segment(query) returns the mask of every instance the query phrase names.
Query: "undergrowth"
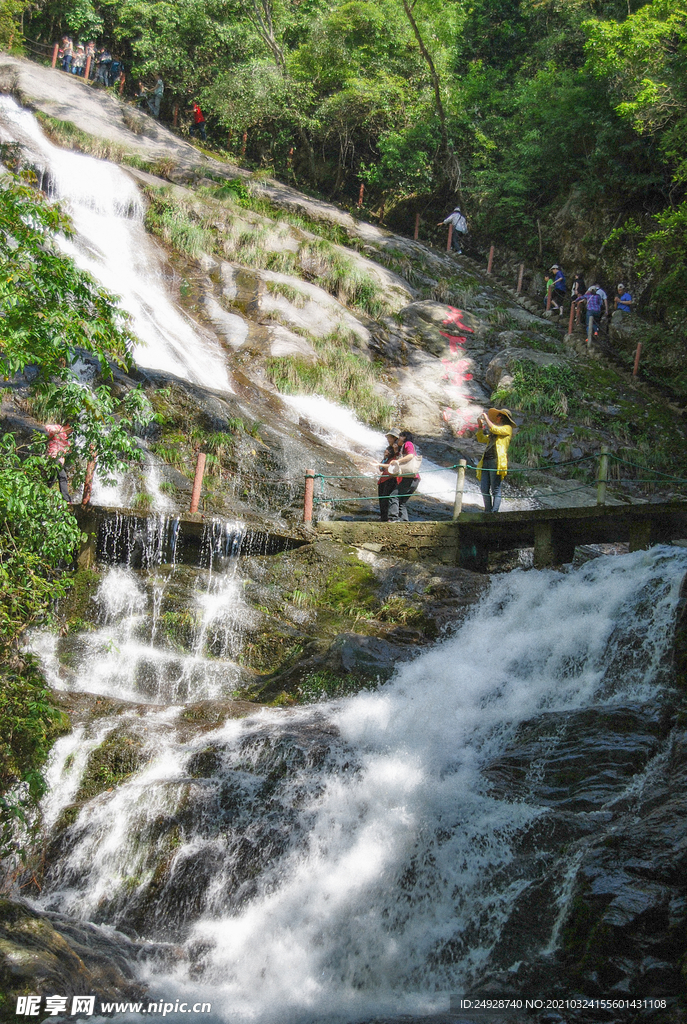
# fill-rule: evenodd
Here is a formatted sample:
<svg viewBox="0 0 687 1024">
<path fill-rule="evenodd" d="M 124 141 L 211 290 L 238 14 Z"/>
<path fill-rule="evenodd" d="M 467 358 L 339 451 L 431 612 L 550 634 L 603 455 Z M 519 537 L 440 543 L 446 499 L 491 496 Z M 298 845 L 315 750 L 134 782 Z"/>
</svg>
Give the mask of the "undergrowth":
<svg viewBox="0 0 687 1024">
<path fill-rule="evenodd" d="M 322 338 L 309 338 L 310 342 L 317 352 L 317 363 L 312 362 L 302 357 L 278 357 L 267 360 L 266 369 L 269 377 L 281 393 L 292 394 L 317 394 L 352 408 L 363 421 L 377 427 L 388 427 L 393 419 L 394 407 L 375 391 L 383 365 L 371 362 L 351 351 L 351 336 L 346 333 L 335 332 Z"/>
</svg>

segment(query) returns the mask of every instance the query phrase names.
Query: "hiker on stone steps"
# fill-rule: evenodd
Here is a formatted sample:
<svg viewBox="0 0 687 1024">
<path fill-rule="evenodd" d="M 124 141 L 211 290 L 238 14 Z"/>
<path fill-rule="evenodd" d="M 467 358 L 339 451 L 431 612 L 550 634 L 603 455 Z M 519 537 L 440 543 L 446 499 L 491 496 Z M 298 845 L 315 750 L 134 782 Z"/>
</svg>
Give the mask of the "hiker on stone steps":
<svg viewBox="0 0 687 1024">
<path fill-rule="evenodd" d="M 449 223 L 453 225 L 452 242 L 452 246 L 457 254 L 461 254 L 463 245 L 468 233 L 468 227 L 466 218 L 461 211 L 460 206 L 456 206 L 452 212 L 442 222 L 438 222 L 438 226 Z"/>
</svg>

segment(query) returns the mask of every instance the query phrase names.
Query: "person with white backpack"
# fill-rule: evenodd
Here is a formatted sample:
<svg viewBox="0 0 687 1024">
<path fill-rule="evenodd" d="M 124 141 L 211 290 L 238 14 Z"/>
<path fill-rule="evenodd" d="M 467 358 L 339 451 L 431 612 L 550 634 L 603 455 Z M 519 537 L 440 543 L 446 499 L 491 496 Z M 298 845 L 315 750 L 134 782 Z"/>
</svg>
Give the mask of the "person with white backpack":
<svg viewBox="0 0 687 1024">
<path fill-rule="evenodd" d="M 439 222 L 438 226 L 451 223 L 453 227 L 452 241 L 452 245 L 457 254 L 462 253 L 463 244 L 468 233 L 468 227 L 466 218 L 461 211 L 460 206 L 456 206 L 443 222 Z"/>
</svg>

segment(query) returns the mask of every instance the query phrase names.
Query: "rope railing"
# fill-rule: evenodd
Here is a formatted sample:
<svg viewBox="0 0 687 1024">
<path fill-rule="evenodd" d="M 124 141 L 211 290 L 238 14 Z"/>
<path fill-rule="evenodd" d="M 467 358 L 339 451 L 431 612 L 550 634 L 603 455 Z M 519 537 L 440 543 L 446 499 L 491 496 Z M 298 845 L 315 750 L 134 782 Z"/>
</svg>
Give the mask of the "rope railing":
<svg viewBox="0 0 687 1024">
<path fill-rule="evenodd" d="M 510 469 L 510 476 L 525 476 L 553 469 L 559 470 L 594 460 L 599 462 L 596 479 L 597 505 L 606 504 L 606 488 L 609 483 L 659 484 L 670 482 L 687 485 L 687 479 L 679 477 L 626 460 L 602 448 L 599 452 L 556 463 L 550 463 L 535 467 L 521 467 Z M 313 504 L 333 504 L 357 501 L 379 501 L 379 494 L 369 495 L 353 494 L 341 497 L 325 494 L 325 480 L 361 480 L 370 481 L 370 474 L 328 474 L 307 470 L 305 476 L 304 507 L 304 522 L 311 522 Z M 479 465 L 468 465 L 467 460 L 460 460 L 455 465 L 440 467 L 433 467 L 423 471 L 422 476 L 433 473 L 457 470 L 453 520 L 461 514 L 465 474 L 467 470 L 477 472 Z M 609 478 L 609 460 L 649 473 L 657 474 L 662 480 L 639 478 L 619 478 L 613 482 Z M 590 484 L 584 483 L 557 491 L 548 491 L 543 497 L 563 496 L 583 490 L 589 490 Z M 320 494 L 315 494 L 315 480 L 320 480 Z"/>
<path fill-rule="evenodd" d="M 40 42 L 39 40 L 31 39 L 27 36 L 23 36 L 22 40 L 25 45 L 29 45 L 35 48 L 39 48 L 44 50 L 48 53 L 52 53 L 54 44 L 49 44 Z"/>
</svg>

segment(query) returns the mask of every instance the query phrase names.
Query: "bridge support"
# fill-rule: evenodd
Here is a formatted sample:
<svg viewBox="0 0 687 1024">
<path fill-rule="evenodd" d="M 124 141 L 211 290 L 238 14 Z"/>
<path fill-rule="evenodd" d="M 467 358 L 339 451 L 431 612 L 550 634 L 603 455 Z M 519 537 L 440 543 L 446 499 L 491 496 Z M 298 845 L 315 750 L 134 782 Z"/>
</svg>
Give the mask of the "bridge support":
<svg viewBox="0 0 687 1024">
<path fill-rule="evenodd" d="M 545 568 L 571 562 L 574 557 L 575 545 L 565 528 L 565 524 L 559 524 L 555 522 L 543 522 L 534 524 L 534 568 Z"/>
<path fill-rule="evenodd" d="M 461 568 L 476 572 L 484 573 L 488 572 L 489 558 L 489 547 L 481 544 L 463 540 L 459 538 L 457 565 Z"/>
<path fill-rule="evenodd" d="M 98 519 L 90 507 L 81 506 L 78 518 L 82 532 L 82 536 L 76 556 L 77 568 L 82 569 L 88 569 L 95 565 L 97 553 Z"/>
</svg>

